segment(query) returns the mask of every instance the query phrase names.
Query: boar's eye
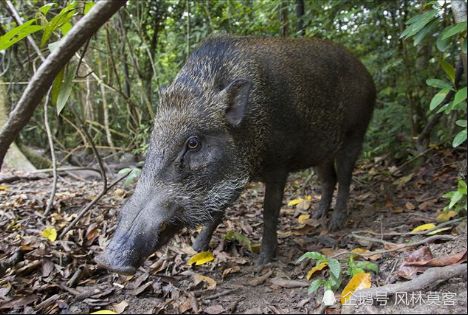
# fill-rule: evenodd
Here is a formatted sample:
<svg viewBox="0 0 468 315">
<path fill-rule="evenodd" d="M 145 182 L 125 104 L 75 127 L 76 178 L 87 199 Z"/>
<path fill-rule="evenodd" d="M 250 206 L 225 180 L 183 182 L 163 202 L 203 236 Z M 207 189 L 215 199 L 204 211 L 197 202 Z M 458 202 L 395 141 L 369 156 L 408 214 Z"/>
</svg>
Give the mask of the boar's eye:
<svg viewBox="0 0 468 315">
<path fill-rule="evenodd" d="M 187 140 L 187 148 L 190 150 L 196 150 L 200 148 L 201 144 L 199 137 L 193 136 Z"/>
</svg>

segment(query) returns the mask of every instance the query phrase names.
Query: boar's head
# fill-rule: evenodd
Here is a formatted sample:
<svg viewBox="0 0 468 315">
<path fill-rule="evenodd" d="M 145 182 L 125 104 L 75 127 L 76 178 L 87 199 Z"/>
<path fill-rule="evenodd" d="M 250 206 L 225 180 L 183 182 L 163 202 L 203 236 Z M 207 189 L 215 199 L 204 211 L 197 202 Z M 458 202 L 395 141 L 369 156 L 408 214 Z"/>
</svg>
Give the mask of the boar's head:
<svg viewBox="0 0 468 315">
<path fill-rule="evenodd" d="M 176 233 L 184 227 L 194 227 L 208 222 L 221 212 L 237 198 L 249 179 L 249 169 L 247 160 L 240 141 L 236 135 L 246 116 L 251 85 L 250 81 L 242 79 L 233 80 L 225 85 L 213 84 L 208 88 L 201 88 L 189 84 L 187 80 L 179 79 L 161 93 L 160 105 L 155 119 L 144 166 L 140 177 L 133 194 L 121 209 L 118 226 L 110 242 L 104 252 L 95 260 L 102 266 L 118 273 L 133 274 L 146 258 L 163 245 Z"/>
</svg>

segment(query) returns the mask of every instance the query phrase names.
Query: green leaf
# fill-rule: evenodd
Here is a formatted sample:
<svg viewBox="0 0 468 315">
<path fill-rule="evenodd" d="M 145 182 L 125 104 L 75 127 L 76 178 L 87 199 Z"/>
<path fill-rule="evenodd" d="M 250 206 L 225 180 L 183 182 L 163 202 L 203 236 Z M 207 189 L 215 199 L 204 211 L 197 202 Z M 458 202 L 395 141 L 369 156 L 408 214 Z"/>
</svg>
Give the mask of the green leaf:
<svg viewBox="0 0 468 315">
<path fill-rule="evenodd" d="M 455 106 L 460 103 L 466 100 L 467 96 L 467 87 L 464 87 L 456 92 L 453 102 L 453 106 Z"/>
<path fill-rule="evenodd" d="M 356 266 L 365 270 L 374 271 L 372 272 L 378 273 L 379 271 L 378 265 L 374 263 L 370 262 L 362 261 L 360 261 L 356 263 Z"/>
<path fill-rule="evenodd" d="M 427 35 L 432 34 L 433 34 L 436 29 L 437 23 L 436 21 L 433 21 L 425 27 L 416 34 L 413 39 L 414 41 L 414 46 L 415 46 L 419 45 L 424 38 L 426 38 Z"/>
<path fill-rule="evenodd" d="M 299 262 L 307 258 L 308 259 L 321 261 L 319 260 L 326 260 L 326 257 L 323 255 L 317 252 L 307 252 L 301 256 L 297 261 L 298 262 Z"/>
<path fill-rule="evenodd" d="M 329 269 L 332 275 L 337 279 L 341 278 L 340 277 L 341 270 L 341 266 L 338 260 L 331 258 L 330 259 L 329 257 L 328 262 Z"/>
<path fill-rule="evenodd" d="M 84 10 L 84 14 L 87 14 L 91 8 L 95 5 L 94 1 L 89 1 L 85 3 Z"/>
<path fill-rule="evenodd" d="M 463 198 L 464 194 L 459 191 L 454 191 L 454 192 L 452 196 L 450 201 L 449 208 L 450 209 Z"/>
<path fill-rule="evenodd" d="M 450 89 L 446 88 L 441 90 L 432 98 L 430 105 L 430 111 L 434 110 L 445 98 L 448 93 L 449 93 Z"/>
<path fill-rule="evenodd" d="M 457 147 L 462 144 L 467 140 L 467 131 L 466 129 L 461 131 L 454 137 L 452 144 L 453 147 Z"/>
<path fill-rule="evenodd" d="M 308 289 L 308 293 L 310 294 L 315 292 L 316 291 L 320 288 L 320 286 L 324 284 L 324 279 L 315 279 L 317 280 L 312 281 Z"/>
<path fill-rule="evenodd" d="M 463 21 L 465 22 L 461 22 L 449 27 L 445 28 L 441 35 L 443 40 L 462 32 L 466 32 L 467 26 L 467 21 Z"/>
<path fill-rule="evenodd" d="M 412 36 L 419 32 L 422 29 L 436 16 L 437 12 L 436 10 L 431 10 L 416 16 L 407 21 L 408 26 L 403 32 L 400 36 L 400 38 L 407 38 Z"/>
<path fill-rule="evenodd" d="M 455 68 L 450 64 L 443 59 L 440 60 L 440 65 L 452 83 L 456 82 L 455 81 Z"/>
<path fill-rule="evenodd" d="M 119 171 L 118 174 L 123 176 L 129 173 L 131 173 L 125 178 L 124 182 L 124 186 L 127 187 L 135 183 L 138 179 L 141 173 L 141 169 L 132 167 L 128 167 L 130 168 L 124 168 Z"/>
<path fill-rule="evenodd" d="M 467 186 L 466 182 L 462 179 L 459 179 L 458 182 L 458 191 L 459 191 L 464 195 L 468 194 L 467 193 Z"/>
<path fill-rule="evenodd" d="M 48 3 L 39 8 L 39 11 L 44 15 L 46 15 L 50 9 L 56 5 L 55 3 Z"/>
<path fill-rule="evenodd" d="M 452 84 L 446 81 L 438 79 L 427 79 L 426 82 L 427 85 L 432 87 L 439 88 L 447 88 L 452 89 Z"/>
<path fill-rule="evenodd" d="M 456 120 L 456 125 L 460 126 L 461 127 L 466 128 L 467 126 L 467 120 L 458 120 L 457 122 Z"/>
<path fill-rule="evenodd" d="M 53 32 L 61 28 L 64 24 L 69 23 L 71 19 L 74 15 L 76 11 L 76 2 L 72 2 L 61 10 L 59 14 L 58 14 L 47 23 L 44 29 L 44 32 L 42 37 L 40 46 L 43 47 L 47 44 Z"/>
<path fill-rule="evenodd" d="M 65 106 L 72 91 L 73 83 L 73 79 L 74 79 L 77 66 L 76 64 L 68 64 L 65 71 L 64 75 L 64 79 L 57 96 L 56 107 L 58 117 L 61 113 L 61 112 Z"/>
<path fill-rule="evenodd" d="M 60 30 L 63 36 L 64 36 L 71 30 L 72 26 L 73 25 L 69 22 L 67 22 L 63 24 L 60 28 Z"/>
<path fill-rule="evenodd" d="M 21 40 L 26 37 L 34 33 L 43 29 L 43 27 L 39 25 L 34 24 L 38 20 L 33 19 L 28 21 L 23 24 L 12 29 L 5 34 L 0 37 L 0 51 L 8 48 Z"/>
<path fill-rule="evenodd" d="M 57 99 L 61 88 L 64 75 L 64 68 L 62 68 L 62 70 L 58 73 L 53 82 L 51 92 L 51 99 L 52 105 L 56 106 L 57 104 Z"/>
<path fill-rule="evenodd" d="M 249 238 L 242 234 L 238 232 L 231 230 L 225 234 L 224 239 L 230 241 L 237 241 L 241 246 L 245 248 L 251 252 L 253 252 L 251 240 Z"/>
<path fill-rule="evenodd" d="M 436 46 L 439 51 L 444 52 L 445 52 L 450 45 L 450 41 L 446 39 L 442 39 L 441 33 L 437 38 L 436 42 Z"/>
</svg>

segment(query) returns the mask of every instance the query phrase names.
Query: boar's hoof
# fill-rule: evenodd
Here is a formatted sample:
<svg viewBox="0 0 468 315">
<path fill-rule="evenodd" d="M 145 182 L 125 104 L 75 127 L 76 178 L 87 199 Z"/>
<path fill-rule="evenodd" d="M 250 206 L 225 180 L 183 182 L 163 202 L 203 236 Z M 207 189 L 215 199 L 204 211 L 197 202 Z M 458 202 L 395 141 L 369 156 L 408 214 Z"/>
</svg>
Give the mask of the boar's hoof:
<svg viewBox="0 0 468 315">
<path fill-rule="evenodd" d="M 273 253 L 269 253 L 265 252 L 262 251 L 256 261 L 256 265 L 259 266 L 264 265 L 273 261 L 275 255 Z"/>
<path fill-rule="evenodd" d="M 332 216 L 331 217 L 328 227 L 328 230 L 331 232 L 339 230 L 344 224 L 346 220 L 346 211 L 338 211 L 335 209 Z"/>
</svg>

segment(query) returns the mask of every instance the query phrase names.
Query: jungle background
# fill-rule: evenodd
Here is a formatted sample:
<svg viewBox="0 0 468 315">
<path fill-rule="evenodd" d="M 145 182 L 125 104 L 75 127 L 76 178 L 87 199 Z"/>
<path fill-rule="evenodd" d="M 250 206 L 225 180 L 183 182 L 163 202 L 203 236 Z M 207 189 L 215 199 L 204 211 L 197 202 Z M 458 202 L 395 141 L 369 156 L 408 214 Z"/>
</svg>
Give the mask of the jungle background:
<svg viewBox="0 0 468 315">
<path fill-rule="evenodd" d="M 294 1 L 240 0 L 156 0 L 140 1 L 130 0 L 86 42 L 54 79 L 51 89 L 11 147 L 4 162 L 0 179 L 0 224 L 3 241 L 0 246 L 0 309 L 12 312 L 87 312 L 104 309 L 120 312 L 258 312 L 263 313 L 302 312 L 340 312 L 337 306 L 323 307 L 322 297 L 328 283 L 338 295 L 354 272 L 352 260 L 340 260 L 348 275 L 339 276 L 340 283 L 325 282 L 334 274 L 330 260 L 343 254 L 338 250 L 361 248 L 369 250 L 418 240 L 421 244 L 372 256 L 367 255 L 361 269 L 380 267 L 379 275 L 373 274 L 372 286 L 380 286 L 401 281 L 395 272 L 412 249 L 430 248 L 434 255 L 452 257 L 447 266 L 466 260 L 466 31 L 466 1 L 424 1 L 298 0 Z M 330 235 L 307 215 L 316 205 L 320 195 L 312 169 L 291 176 L 282 213 L 283 233 L 279 263 L 261 270 L 255 269 L 252 263 L 258 241 L 263 191 L 261 184 L 253 183 L 227 215 L 227 220 L 215 234 L 215 261 L 194 270 L 185 263 L 190 256 L 191 232 L 187 230 L 164 250 L 153 255 L 135 277 L 118 276 L 97 268 L 93 260 L 112 233 L 119 207 L 131 193 L 143 163 L 153 119 L 158 109 L 159 89 L 169 84 L 190 54 L 205 37 L 224 33 L 229 34 L 286 37 L 317 37 L 339 42 L 360 58 L 373 76 L 378 92 L 377 103 L 355 179 L 351 202 L 356 211 L 347 229 Z M 92 9 L 94 1 L 0 0 L 0 125 L 5 124 L 29 81 L 41 64 L 78 21 Z M 317 264 L 326 263 L 317 273 L 317 288 L 308 296 L 306 288 L 310 283 L 303 280 L 311 262 L 295 263 L 304 252 L 320 252 L 325 256 L 311 255 Z M 453 292 L 465 292 L 457 305 L 466 308 L 466 278 L 447 284 Z M 358 228 L 380 233 L 381 242 L 351 232 Z M 409 231 L 426 224 L 434 224 L 413 235 Z M 430 308 L 409 310 L 431 312 Z M 245 282 L 250 289 L 240 288 Z"/>
</svg>

